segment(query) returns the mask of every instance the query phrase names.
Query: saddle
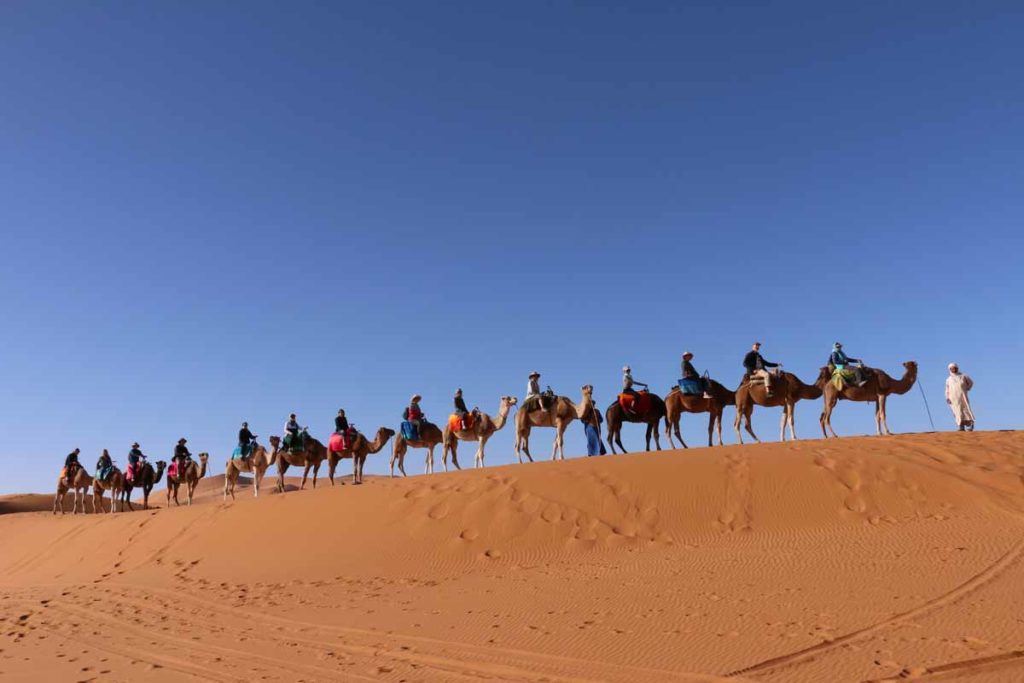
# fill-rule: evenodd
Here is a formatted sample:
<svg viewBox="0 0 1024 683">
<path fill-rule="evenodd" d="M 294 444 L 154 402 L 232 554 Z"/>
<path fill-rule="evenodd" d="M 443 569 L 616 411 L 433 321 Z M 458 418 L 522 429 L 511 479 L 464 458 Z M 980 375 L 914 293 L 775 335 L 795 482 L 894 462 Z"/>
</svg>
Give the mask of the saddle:
<svg viewBox="0 0 1024 683">
<path fill-rule="evenodd" d="M 678 389 L 683 395 L 694 396 L 703 396 L 703 392 L 700 380 L 682 378 L 678 380 Z"/>
<path fill-rule="evenodd" d="M 333 432 L 329 440 L 329 450 L 333 452 L 341 452 L 349 449 L 354 441 L 358 433 L 354 427 L 350 427 L 345 433 L 337 432 Z"/>
<path fill-rule="evenodd" d="M 618 396 L 619 405 L 625 410 L 639 417 L 645 416 L 649 411 L 651 407 L 651 400 L 649 391 L 643 390 L 634 395 L 627 393 L 620 393 Z"/>
<path fill-rule="evenodd" d="M 448 423 L 448 427 L 449 431 L 466 431 L 472 429 L 476 421 L 476 416 L 472 411 L 462 416 L 453 413 L 449 416 Z"/>
<path fill-rule="evenodd" d="M 293 434 L 289 433 L 284 436 L 283 443 L 284 449 L 293 452 L 301 452 L 306 449 L 308 434 L 304 429 L 298 433 L 297 438 Z"/>
</svg>

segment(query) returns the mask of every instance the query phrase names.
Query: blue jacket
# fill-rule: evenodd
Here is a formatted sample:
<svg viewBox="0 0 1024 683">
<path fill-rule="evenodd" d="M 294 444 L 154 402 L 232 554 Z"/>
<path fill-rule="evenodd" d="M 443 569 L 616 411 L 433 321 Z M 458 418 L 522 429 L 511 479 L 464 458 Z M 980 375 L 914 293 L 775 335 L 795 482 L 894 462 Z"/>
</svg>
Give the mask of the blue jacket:
<svg viewBox="0 0 1024 683">
<path fill-rule="evenodd" d="M 849 357 L 840 349 L 832 351 L 830 358 L 830 362 L 837 368 L 844 368 L 849 363 L 856 362 L 862 364 L 863 360 Z"/>
</svg>

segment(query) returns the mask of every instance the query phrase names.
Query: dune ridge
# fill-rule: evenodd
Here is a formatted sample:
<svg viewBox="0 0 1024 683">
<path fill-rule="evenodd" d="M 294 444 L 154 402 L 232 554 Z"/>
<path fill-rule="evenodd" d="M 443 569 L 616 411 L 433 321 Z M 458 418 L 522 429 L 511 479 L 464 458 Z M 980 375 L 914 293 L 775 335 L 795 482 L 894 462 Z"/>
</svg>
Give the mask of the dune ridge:
<svg viewBox="0 0 1024 683">
<path fill-rule="evenodd" d="M 0 515 L 4 551 L 0 556 L 0 676 L 28 680 L 42 671 L 56 679 L 150 680 L 613 681 L 873 681 L 906 679 L 1019 680 L 1024 674 L 1024 470 L 1024 432 L 870 437 L 659 452 L 498 467 L 403 479 L 369 478 L 364 486 L 328 486 L 253 499 L 245 486 L 236 503 L 221 503 L 222 476 L 205 479 L 194 507 L 121 514 L 62 516 L 30 511 Z M 30 499 L 5 497 L 0 506 L 31 510 Z"/>
</svg>

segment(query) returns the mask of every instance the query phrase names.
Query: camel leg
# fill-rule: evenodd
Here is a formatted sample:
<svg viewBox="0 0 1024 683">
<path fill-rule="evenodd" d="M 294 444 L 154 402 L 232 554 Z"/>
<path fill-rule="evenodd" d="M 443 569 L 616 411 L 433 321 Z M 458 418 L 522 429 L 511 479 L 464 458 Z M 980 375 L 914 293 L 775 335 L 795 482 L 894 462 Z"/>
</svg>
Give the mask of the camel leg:
<svg viewBox="0 0 1024 683">
<path fill-rule="evenodd" d="M 230 485 L 231 487 L 233 483 L 231 479 L 231 469 L 229 468 L 225 475 L 223 490 L 223 494 L 222 501 L 226 503 L 228 495 Z M 233 496 L 233 490 L 232 493 L 232 499 L 234 499 Z"/>
<path fill-rule="evenodd" d="M 425 466 L 425 474 L 433 474 L 434 454 L 434 450 L 435 446 L 433 444 L 428 448 Z M 403 475 L 405 474 L 403 469 Z"/>
<path fill-rule="evenodd" d="M 795 430 L 795 404 L 790 406 L 789 415 L 790 432 L 791 438 L 794 441 L 798 439 Z"/>
<path fill-rule="evenodd" d="M 318 476 L 318 473 L 321 462 L 317 461 L 313 467 L 313 480 L 312 484 L 314 489 L 316 488 Z"/>
<path fill-rule="evenodd" d="M 394 478 L 394 466 L 396 461 L 399 456 L 399 440 L 397 437 L 393 443 L 392 454 L 389 463 L 389 477 Z"/>
<path fill-rule="evenodd" d="M 781 420 L 780 441 L 783 442 L 785 441 L 785 432 L 786 426 L 788 422 L 788 407 L 784 405 Z"/>
<path fill-rule="evenodd" d="M 743 419 L 744 426 L 746 430 L 755 441 L 755 442 L 760 443 L 760 441 L 752 429 L 752 405 L 744 410 Z"/>
<path fill-rule="evenodd" d="M 893 435 L 887 424 L 887 406 L 886 408 L 887 398 L 886 394 L 879 397 L 879 406 L 880 418 L 883 430 L 886 435 Z"/>
<path fill-rule="evenodd" d="M 359 484 L 359 469 L 358 462 L 359 458 L 357 453 L 353 453 L 353 484 Z"/>
<path fill-rule="evenodd" d="M 876 431 L 876 435 L 881 436 L 882 434 L 881 420 L 881 416 L 880 399 L 876 397 L 875 406 L 875 413 Z"/>
<path fill-rule="evenodd" d="M 334 479 L 336 467 L 340 459 L 335 457 L 335 452 L 330 452 L 328 456 L 328 474 L 329 480 L 332 486 L 335 484 Z"/>
<path fill-rule="evenodd" d="M 310 463 L 307 461 L 304 467 L 302 479 L 300 485 L 300 491 L 303 490 L 308 478 L 308 474 L 310 469 Z"/>
<path fill-rule="evenodd" d="M 708 445 L 710 448 L 713 444 L 713 435 L 716 418 L 716 414 L 712 411 L 709 415 L 708 430 Z"/>
<path fill-rule="evenodd" d="M 666 422 L 665 435 L 671 449 L 675 449 L 675 444 L 673 439 L 672 430 L 672 420 L 666 415 Z"/>
<path fill-rule="evenodd" d="M 478 448 L 480 467 L 485 467 L 485 448 L 486 444 L 489 439 L 489 436 L 481 436 L 479 439 L 479 444 Z"/>
<path fill-rule="evenodd" d="M 742 446 L 743 442 L 740 426 L 741 424 L 741 412 L 738 407 L 734 421 L 734 428 L 737 436 L 738 442 Z"/>
<path fill-rule="evenodd" d="M 260 469 L 254 468 L 253 472 L 254 492 L 254 497 L 258 497 L 259 490 L 262 480 L 265 475 L 265 469 Z"/>
<path fill-rule="evenodd" d="M 719 446 L 724 446 L 723 435 L 722 437 L 723 426 L 723 422 L 724 410 L 719 410 L 715 418 L 717 429 L 718 442 Z"/>
</svg>

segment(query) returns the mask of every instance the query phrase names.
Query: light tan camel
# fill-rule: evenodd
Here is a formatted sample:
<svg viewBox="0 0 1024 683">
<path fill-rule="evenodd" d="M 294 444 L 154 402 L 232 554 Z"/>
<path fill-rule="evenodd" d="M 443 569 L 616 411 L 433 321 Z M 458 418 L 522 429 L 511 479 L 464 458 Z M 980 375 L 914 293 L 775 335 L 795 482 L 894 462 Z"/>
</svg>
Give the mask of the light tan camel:
<svg viewBox="0 0 1024 683">
<path fill-rule="evenodd" d="M 78 514 L 79 500 L 81 500 L 81 513 L 86 514 L 85 503 L 89 489 L 93 484 L 93 480 L 84 467 L 78 466 L 69 486 L 66 476 L 61 476 L 58 481 L 53 507 L 53 514 L 60 510 L 61 514 L 65 514 L 63 502 L 66 494 L 69 490 L 73 490 L 74 494 L 73 503 L 73 513 Z M 92 512 L 96 512 L 95 507 Z"/>
<path fill-rule="evenodd" d="M 665 398 L 666 414 L 666 433 L 670 446 L 674 448 L 673 431 L 683 448 L 687 448 L 680 432 L 681 413 L 710 413 L 708 425 L 708 446 L 713 446 L 713 435 L 716 425 L 719 445 L 723 445 L 722 430 L 722 420 L 725 406 L 736 406 L 736 392 L 728 389 L 716 381 L 710 380 L 710 398 L 705 398 L 701 395 L 687 395 L 682 393 L 676 385 Z"/>
<path fill-rule="evenodd" d="M 423 448 L 427 449 L 425 473 L 429 474 L 433 473 L 434 456 L 434 450 L 438 444 L 442 443 L 443 437 L 441 429 L 437 425 L 422 419 L 417 440 L 407 440 L 400 431 L 396 433 L 393 445 L 393 450 L 389 465 L 390 476 L 393 477 L 396 460 L 402 476 L 407 476 L 404 467 L 404 458 L 409 448 Z"/>
<path fill-rule="evenodd" d="M 564 433 L 569 424 L 577 418 L 577 409 L 575 405 L 569 398 L 562 396 L 553 397 L 554 404 L 547 410 L 543 409 L 539 402 L 534 402 L 532 410 L 527 411 L 526 406 L 516 414 L 515 421 L 516 432 L 515 437 L 515 450 L 518 462 L 522 464 L 522 454 L 525 454 L 529 461 L 534 462 L 529 450 L 529 438 L 532 427 L 544 427 L 553 428 L 557 431 L 552 452 L 552 460 L 564 459 Z"/>
<path fill-rule="evenodd" d="M 329 478 L 333 486 L 336 467 L 341 459 L 353 458 L 353 484 L 361 484 L 365 461 L 368 455 L 378 453 L 395 433 L 394 431 L 385 427 L 380 427 L 373 442 L 369 442 L 362 433 L 357 432 L 356 437 L 349 442 L 349 447 L 343 451 L 335 451 L 328 449 Z"/>
<path fill-rule="evenodd" d="M 303 473 L 300 490 L 304 489 L 310 470 L 314 471 L 312 485 L 315 490 L 320 465 L 327 457 L 327 448 L 318 440 L 307 434 L 305 448 L 301 451 L 293 451 L 281 448 L 281 439 L 277 436 L 268 437 L 272 447 L 270 465 L 277 464 L 277 490 L 281 493 L 285 491 L 284 476 L 289 466 L 303 467 Z"/>
<path fill-rule="evenodd" d="M 511 408 L 517 404 L 517 398 L 509 396 L 503 396 L 500 400 L 499 410 L 496 419 L 482 412 L 477 415 L 471 429 L 452 431 L 450 427 L 450 423 L 445 425 L 442 442 L 443 446 L 442 459 L 444 471 L 448 471 L 447 463 L 450 452 L 453 466 L 457 469 L 461 469 L 457 461 L 457 450 L 459 441 L 476 441 L 478 445 L 475 455 L 475 468 L 484 467 L 485 445 L 489 439 L 506 425 Z"/>
<path fill-rule="evenodd" d="M 608 434 L 607 439 L 612 454 L 617 453 L 615 448 L 616 442 L 623 453 L 627 452 L 621 441 L 621 429 L 625 422 L 646 424 L 645 438 L 646 442 L 646 451 L 650 451 L 650 443 L 653 436 L 657 450 L 661 450 L 658 428 L 658 422 L 666 417 L 666 407 L 662 398 L 656 394 L 648 392 L 649 400 L 649 408 L 642 416 L 635 413 L 627 412 L 619 402 L 618 397 L 606 410 L 605 417 Z M 666 419 L 666 429 L 669 427 Z"/>
<path fill-rule="evenodd" d="M 233 501 L 235 497 L 234 490 L 240 473 L 253 473 L 253 486 L 254 496 L 258 497 L 259 488 L 263 478 L 269 466 L 270 461 L 265 447 L 254 443 L 249 457 L 242 459 L 229 459 L 226 464 L 224 488 L 224 500 L 226 501 L 229 493 Z"/>
<path fill-rule="evenodd" d="M 111 466 L 111 471 L 106 480 L 93 479 L 93 508 L 94 512 L 102 509 L 102 504 L 103 494 L 105 490 L 111 490 L 111 500 L 110 513 L 113 514 L 117 507 L 116 503 L 124 486 L 124 478 L 120 469 L 115 466 Z M 121 510 L 123 512 L 123 504 Z"/>
<path fill-rule="evenodd" d="M 156 462 L 157 467 L 155 471 L 153 467 L 147 460 L 140 464 L 139 470 L 134 480 L 130 482 L 125 476 L 121 497 L 123 507 L 126 502 L 130 510 L 135 511 L 130 498 L 135 486 L 143 488 L 144 509 L 148 509 L 148 499 L 152 490 L 162 477 L 167 463 L 161 460 Z"/>
<path fill-rule="evenodd" d="M 199 482 L 206 474 L 209 455 L 205 452 L 198 455 L 200 465 L 191 459 L 183 471 L 178 471 L 174 477 L 168 474 L 167 479 L 167 504 L 169 508 L 172 498 L 176 506 L 180 505 L 178 498 L 178 491 L 181 484 L 186 484 L 187 506 L 191 505 L 194 494 Z"/>
<path fill-rule="evenodd" d="M 886 409 L 886 400 L 889 395 L 902 395 L 910 391 L 916 381 L 917 375 L 917 364 L 913 361 L 902 363 L 905 369 L 903 377 L 897 381 L 882 370 L 875 369 L 866 376 L 864 387 L 848 384 L 844 385 L 842 390 L 837 390 L 830 380 L 831 374 L 829 368 L 822 368 L 821 376 L 824 380 L 824 410 L 819 418 L 825 438 L 837 436 L 830 422 L 831 414 L 838 400 L 844 400 L 875 403 L 875 411 L 876 431 L 878 435 L 892 435 L 887 424 Z"/>
<path fill-rule="evenodd" d="M 764 385 L 760 383 L 751 385 L 746 379 L 735 392 L 736 414 L 734 426 L 740 444 L 743 444 L 740 426 L 742 420 L 746 430 L 756 442 L 761 442 L 751 428 L 751 418 L 754 404 L 765 407 L 775 407 L 780 406 L 784 407 L 780 428 L 780 440 L 785 441 L 785 427 L 789 423 L 791 439 L 796 440 L 795 427 L 795 403 L 802 399 L 816 399 L 822 395 L 821 378 L 816 384 L 806 385 L 792 373 L 784 372 L 772 379 L 773 394 L 769 397 Z"/>
</svg>

